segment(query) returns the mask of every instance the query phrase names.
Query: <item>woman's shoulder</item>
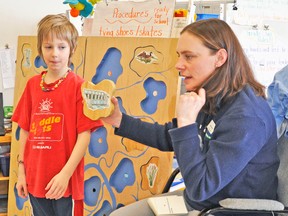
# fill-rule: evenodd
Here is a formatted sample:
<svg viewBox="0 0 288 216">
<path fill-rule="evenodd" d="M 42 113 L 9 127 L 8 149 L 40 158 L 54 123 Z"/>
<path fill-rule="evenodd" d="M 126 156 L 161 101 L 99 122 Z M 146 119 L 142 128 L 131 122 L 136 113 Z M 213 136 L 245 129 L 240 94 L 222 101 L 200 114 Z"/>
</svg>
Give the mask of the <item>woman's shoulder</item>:
<svg viewBox="0 0 288 216">
<path fill-rule="evenodd" d="M 242 91 L 240 91 L 231 105 L 229 110 L 228 112 L 232 115 L 237 115 L 245 117 L 245 116 L 250 117 L 254 117 L 262 119 L 263 121 L 267 121 L 271 122 L 272 121 L 274 117 L 273 116 L 272 111 L 266 99 L 261 96 L 258 96 L 255 92 L 250 86 L 245 86 Z"/>
<path fill-rule="evenodd" d="M 244 89 L 240 92 L 239 97 L 239 102 L 246 104 L 246 105 L 251 107 L 253 109 L 258 109 L 256 110 L 263 109 L 269 109 L 270 111 L 269 103 L 268 105 L 267 99 L 257 94 L 253 88 L 250 86 L 248 85 L 243 88 Z"/>
</svg>

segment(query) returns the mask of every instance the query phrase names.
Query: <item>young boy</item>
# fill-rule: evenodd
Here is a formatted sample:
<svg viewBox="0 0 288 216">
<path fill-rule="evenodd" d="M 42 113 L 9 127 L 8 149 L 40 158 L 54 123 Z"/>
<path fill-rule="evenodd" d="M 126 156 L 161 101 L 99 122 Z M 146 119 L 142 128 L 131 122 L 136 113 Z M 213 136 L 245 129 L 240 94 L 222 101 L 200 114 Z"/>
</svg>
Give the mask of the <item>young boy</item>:
<svg viewBox="0 0 288 216">
<path fill-rule="evenodd" d="M 83 115 L 83 99 L 81 95 L 81 85 L 85 80 L 72 72 L 69 66 L 71 62 L 71 58 L 77 46 L 78 32 L 72 23 L 62 14 L 56 15 L 47 15 L 38 23 L 38 50 L 39 54 L 43 59 L 47 66 L 47 70 L 29 79 L 13 115 L 12 120 L 18 124 L 20 128 L 20 145 L 19 149 L 17 190 L 20 197 L 24 198 L 29 195 L 30 201 L 33 211 L 33 216 L 53 216 L 51 215 L 71 216 L 75 211 L 74 215 L 83 215 L 84 177 L 84 155 L 87 147 L 90 141 L 90 132 L 103 125 L 101 121 L 93 121 Z"/>
</svg>

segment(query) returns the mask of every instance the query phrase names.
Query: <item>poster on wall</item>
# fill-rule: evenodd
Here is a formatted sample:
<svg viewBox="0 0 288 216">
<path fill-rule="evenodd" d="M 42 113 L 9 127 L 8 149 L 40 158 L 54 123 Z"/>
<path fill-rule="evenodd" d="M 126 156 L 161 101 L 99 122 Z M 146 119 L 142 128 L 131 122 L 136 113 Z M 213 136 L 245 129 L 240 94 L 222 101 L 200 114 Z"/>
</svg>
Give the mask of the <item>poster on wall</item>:
<svg viewBox="0 0 288 216">
<path fill-rule="evenodd" d="M 1 71 L 0 77 L 2 77 L 2 81 L 3 89 L 14 88 L 14 82 L 15 76 L 14 69 L 14 63 L 15 59 L 14 54 L 14 49 L 10 49 L 6 48 L 7 49 L 0 49 L 0 73 Z"/>
<path fill-rule="evenodd" d="M 241 44 L 246 54 L 250 61 L 256 77 L 261 83 L 267 87 L 271 84 L 275 73 L 280 70 L 288 64 L 288 46 L 287 42 L 288 32 L 288 16 L 287 12 L 288 8 L 288 1 L 277 0 L 273 1 L 269 0 L 256 1 L 246 0 L 237 0 L 237 10 L 233 10 L 227 11 L 227 18 L 226 22 L 228 22 L 238 37 Z"/>
<path fill-rule="evenodd" d="M 237 25 L 232 25 L 233 30 L 235 31 L 238 36 L 244 50 L 244 51 L 249 59 L 256 77 L 264 86 L 268 87 L 271 83 L 276 72 L 280 70 L 288 64 L 288 46 L 286 42 L 285 35 L 285 31 L 282 26 L 287 25 L 288 28 L 288 23 L 278 22 L 269 21 L 267 25 L 269 29 L 265 30 L 263 28 L 253 29 L 253 27 L 245 27 Z M 283 31 L 280 30 L 283 29 Z"/>
<path fill-rule="evenodd" d="M 175 4 L 175 0 L 147 0 L 139 2 L 129 1 L 113 1 L 108 3 L 104 2 L 101 2 L 97 4 L 95 9 L 92 30 L 92 36 L 121 37 L 154 37 L 169 38 L 171 33 L 171 29 L 174 12 Z"/>
</svg>

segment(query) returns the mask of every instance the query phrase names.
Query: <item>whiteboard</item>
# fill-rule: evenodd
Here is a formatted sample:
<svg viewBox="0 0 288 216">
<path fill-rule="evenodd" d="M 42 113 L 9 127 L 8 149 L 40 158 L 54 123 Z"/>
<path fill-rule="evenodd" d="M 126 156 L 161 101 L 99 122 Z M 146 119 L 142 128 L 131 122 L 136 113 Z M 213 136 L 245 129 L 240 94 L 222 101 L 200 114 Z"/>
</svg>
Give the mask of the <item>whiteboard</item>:
<svg viewBox="0 0 288 216">
<path fill-rule="evenodd" d="M 238 38 L 251 64 L 258 81 L 267 87 L 273 80 L 274 74 L 288 64 L 288 41 L 287 43 L 288 35 L 288 0 L 263 0 L 259 1 L 253 0 L 237 0 L 237 10 L 232 10 L 232 8 L 227 8 L 227 18 L 226 22 L 231 26 Z"/>
</svg>

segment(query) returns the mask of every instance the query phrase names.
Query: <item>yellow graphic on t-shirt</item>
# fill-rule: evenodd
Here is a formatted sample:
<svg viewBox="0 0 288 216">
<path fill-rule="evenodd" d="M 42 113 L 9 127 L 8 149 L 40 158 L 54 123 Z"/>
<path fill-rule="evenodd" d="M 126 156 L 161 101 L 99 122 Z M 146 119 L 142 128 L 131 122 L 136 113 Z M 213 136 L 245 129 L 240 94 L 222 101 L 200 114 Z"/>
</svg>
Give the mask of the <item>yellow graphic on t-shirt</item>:
<svg viewBox="0 0 288 216">
<path fill-rule="evenodd" d="M 32 141 L 59 141 L 62 139 L 63 125 L 64 116 L 60 113 L 37 113 L 33 115 L 30 130 L 29 139 Z"/>
</svg>

